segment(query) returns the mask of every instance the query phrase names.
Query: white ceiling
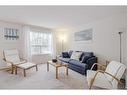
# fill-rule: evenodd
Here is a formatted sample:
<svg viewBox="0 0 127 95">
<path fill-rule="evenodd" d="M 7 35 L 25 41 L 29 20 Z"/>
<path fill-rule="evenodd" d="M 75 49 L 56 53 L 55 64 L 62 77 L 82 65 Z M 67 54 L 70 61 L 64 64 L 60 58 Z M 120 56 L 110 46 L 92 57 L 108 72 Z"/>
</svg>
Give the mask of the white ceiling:
<svg viewBox="0 0 127 95">
<path fill-rule="evenodd" d="M 63 27 L 74 27 L 84 24 L 88 23 L 95 20 L 104 18 L 108 16 L 114 15 L 122 13 L 127 13 L 127 7 L 125 6 L 0 6 L 0 20 L 15 22 L 24 24 L 28 24 L 40 26 L 52 28 Z"/>
</svg>

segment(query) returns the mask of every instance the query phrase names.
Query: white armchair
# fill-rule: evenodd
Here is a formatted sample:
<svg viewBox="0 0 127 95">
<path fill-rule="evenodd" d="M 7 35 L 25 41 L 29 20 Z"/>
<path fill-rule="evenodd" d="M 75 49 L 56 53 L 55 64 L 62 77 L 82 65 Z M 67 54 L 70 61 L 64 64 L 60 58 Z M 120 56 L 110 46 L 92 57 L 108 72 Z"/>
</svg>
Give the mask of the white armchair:
<svg viewBox="0 0 127 95">
<path fill-rule="evenodd" d="M 90 90 L 92 87 L 93 86 L 109 89 L 117 89 L 118 87 L 118 83 L 121 83 L 120 80 L 123 75 L 125 71 L 126 67 L 125 65 L 119 62 L 113 61 L 111 61 L 107 66 L 105 70 L 105 71 L 100 70 L 96 71 L 94 71 L 92 70 L 93 66 L 90 71 L 89 69 L 87 72 L 87 80 L 89 88 Z M 97 64 L 96 62 L 95 64 Z"/>
<path fill-rule="evenodd" d="M 25 70 L 32 68 L 32 67 L 36 67 L 36 72 L 37 70 L 37 64 L 31 63 L 26 61 L 28 60 L 24 59 L 23 59 L 19 57 L 19 53 L 18 50 L 14 49 L 15 50 L 4 50 L 3 52 L 4 60 L 6 63 L 8 68 L 11 68 L 11 73 L 13 74 L 15 70 L 15 74 L 17 74 L 17 68 L 23 69 L 24 73 L 24 76 L 26 76 L 26 74 Z"/>
<path fill-rule="evenodd" d="M 23 59 L 19 57 L 19 55 L 18 50 L 14 50 L 16 49 L 12 50 L 5 50 L 3 51 L 4 61 L 6 62 L 7 66 L 7 67 L 11 67 L 12 73 L 13 75 L 13 71 L 14 65 L 18 65 L 24 63 L 28 62 L 27 61 L 26 59 Z"/>
</svg>

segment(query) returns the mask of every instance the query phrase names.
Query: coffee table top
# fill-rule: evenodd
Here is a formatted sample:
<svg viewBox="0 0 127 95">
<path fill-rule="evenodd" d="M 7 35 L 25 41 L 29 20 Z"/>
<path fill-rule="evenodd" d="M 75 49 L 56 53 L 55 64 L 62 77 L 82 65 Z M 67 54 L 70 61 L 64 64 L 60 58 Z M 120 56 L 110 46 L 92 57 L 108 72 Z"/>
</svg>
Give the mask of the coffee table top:
<svg viewBox="0 0 127 95">
<path fill-rule="evenodd" d="M 60 62 L 56 62 L 48 61 L 48 63 L 56 67 L 68 66 L 68 64 L 66 63 Z"/>
</svg>

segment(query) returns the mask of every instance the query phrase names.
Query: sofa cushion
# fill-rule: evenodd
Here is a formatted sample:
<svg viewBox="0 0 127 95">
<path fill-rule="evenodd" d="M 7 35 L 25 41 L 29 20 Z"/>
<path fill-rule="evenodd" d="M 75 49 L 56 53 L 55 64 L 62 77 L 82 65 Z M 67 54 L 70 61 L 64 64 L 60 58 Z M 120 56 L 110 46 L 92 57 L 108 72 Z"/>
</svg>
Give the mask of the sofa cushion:
<svg viewBox="0 0 127 95">
<path fill-rule="evenodd" d="M 86 61 L 90 58 L 92 58 L 88 56 L 84 56 L 82 59 L 82 63 L 86 63 Z"/>
<path fill-rule="evenodd" d="M 77 60 L 73 60 L 73 59 L 69 61 L 69 64 L 74 65 L 80 67 L 84 69 L 85 68 L 87 64 L 83 64 L 79 61 Z"/>
<path fill-rule="evenodd" d="M 94 56 L 93 52 L 84 52 L 85 57 L 86 56 L 90 56 L 90 57 Z"/>
<path fill-rule="evenodd" d="M 62 57 L 65 58 L 70 58 L 69 54 L 67 53 L 69 52 L 62 52 Z"/>
<path fill-rule="evenodd" d="M 86 62 L 89 58 L 93 57 L 93 53 L 91 52 L 84 52 L 84 54 L 82 58 L 82 63 L 86 63 Z"/>
<path fill-rule="evenodd" d="M 94 56 L 90 58 L 86 61 L 85 65 L 86 64 L 87 64 L 89 69 L 93 66 L 94 63 L 97 63 L 97 57 Z M 93 69 L 93 70 L 97 70 L 97 65 L 95 65 Z"/>
<path fill-rule="evenodd" d="M 69 58 L 65 58 L 59 57 L 59 60 L 67 63 L 72 59 Z"/>
<path fill-rule="evenodd" d="M 73 52 L 71 49 L 68 53 L 70 58 L 71 58 L 71 56 Z"/>
<path fill-rule="evenodd" d="M 69 63 L 69 68 L 83 75 L 86 75 L 87 68 L 87 64 L 85 67 L 84 69 L 84 67 L 82 68 L 78 66 L 70 64 Z"/>
</svg>

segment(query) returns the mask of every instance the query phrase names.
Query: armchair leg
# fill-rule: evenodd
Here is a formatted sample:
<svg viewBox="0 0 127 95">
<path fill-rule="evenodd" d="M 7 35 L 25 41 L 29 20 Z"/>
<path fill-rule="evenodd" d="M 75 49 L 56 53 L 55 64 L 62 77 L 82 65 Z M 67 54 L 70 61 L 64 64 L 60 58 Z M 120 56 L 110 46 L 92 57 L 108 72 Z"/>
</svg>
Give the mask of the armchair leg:
<svg viewBox="0 0 127 95">
<path fill-rule="evenodd" d="M 26 70 L 24 68 L 23 73 L 24 71 L 24 77 L 26 77 Z"/>
<path fill-rule="evenodd" d="M 91 84 L 89 88 L 91 91 L 92 86 Z"/>
<path fill-rule="evenodd" d="M 90 85 L 89 89 L 91 89 L 93 85 L 94 79 L 91 79 Z"/>
<path fill-rule="evenodd" d="M 36 64 L 36 71 L 38 71 L 38 66 Z"/>
</svg>

